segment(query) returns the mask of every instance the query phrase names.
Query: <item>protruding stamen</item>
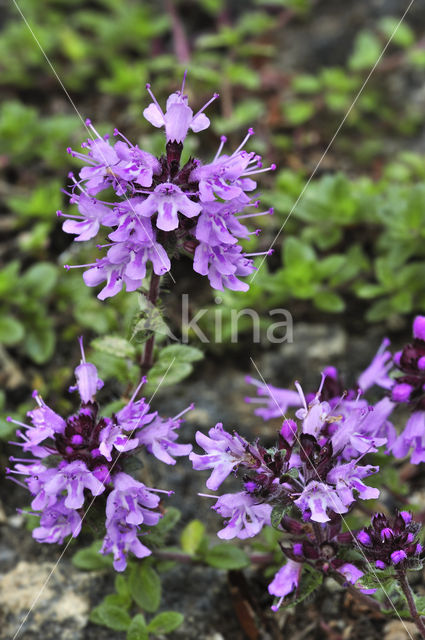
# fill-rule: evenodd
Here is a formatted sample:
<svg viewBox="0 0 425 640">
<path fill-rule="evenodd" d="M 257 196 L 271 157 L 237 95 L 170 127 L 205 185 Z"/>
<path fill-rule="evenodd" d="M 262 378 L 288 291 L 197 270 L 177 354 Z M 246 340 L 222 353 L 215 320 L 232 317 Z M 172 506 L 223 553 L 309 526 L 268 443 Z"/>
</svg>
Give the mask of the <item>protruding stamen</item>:
<svg viewBox="0 0 425 640">
<path fill-rule="evenodd" d="M 220 144 L 216 154 L 214 158 L 213 162 L 217 160 L 220 155 L 225 143 L 227 142 L 227 137 L 223 135 L 220 139 Z"/>
<path fill-rule="evenodd" d="M 163 490 L 155 488 L 147 487 L 145 488 L 149 491 L 150 491 L 158 493 L 162 493 L 167 495 L 170 496 L 174 494 L 175 492 L 172 490 L 166 491 L 168 490 Z"/>
<path fill-rule="evenodd" d="M 6 475 L 6 479 L 11 481 L 23 488 L 27 490 L 28 490 L 28 486 L 22 482 L 18 481 L 17 479 L 10 475 Z"/>
<path fill-rule="evenodd" d="M 178 419 L 189 411 L 193 410 L 195 405 L 193 404 L 195 403 L 191 403 L 188 407 L 183 410 L 178 414 L 171 419 L 176 420 Z"/>
<path fill-rule="evenodd" d="M 284 598 L 282 597 L 281 596 L 276 604 L 271 606 L 271 609 L 275 612 L 277 612 L 280 607 L 282 603 Z"/>
<path fill-rule="evenodd" d="M 274 251 L 274 249 L 269 249 L 268 251 L 262 252 L 252 253 L 248 254 L 244 254 L 245 257 L 252 257 L 268 255 L 272 255 Z"/>
<path fill-rule="evenodd" d="M 64 269 L 69 270 L 75 268 L 80 268 L 93 267 L 98 265 L 95 263 L 88 263 L 90 264 L 74 265 L 67 265 L 69 264 L 64 265 Z"/>
<path fill-rule="evenodd" d="M 26 429 L 35 429 L 35 427 L 31 425 L 28 425 L 20 421 L 16 420 L 9 416 L 6 418 L 7 422 L 8 422 L 12 423 L 18 426 L 23 427 Z"/>
<path fill-rule="evenodd" d="M 67 151 L 71 156 L 82 160 L 87 163 L 89 163 L 93 165 L 93 166 L 97 164 L 95 160 L 89 156 L 89 155 L 78 152 L 75 151 L 68 147 Z M 70 173 L 69 175 L 68 173 L 68 177 L 71 177 Z"/>
<path fill-rule="evenodd" d="M 318 398 L 319 400 L 323 388 L 326 377 L 326 373 L 322 372 L 321 375 L 321 381 L 319 387 L 319 388 L 316 394 L 316 398 Z"/>
<path fill-rule="evenodd" d="M 81 362 L 84 363 L 86 362 L 85 357 L 83 341 L 83 336 L 79 336 L 78 339 L 79 344 L 82 358 L 81 356 Z"/>
<path fill-rule="evenodd" d="M 260 169 L 251 170 L 241 174 L 241 177 L 243 177 L 257 174 L 276 170 L 276 164 L 273 163 L 268 167 Z"/>
<path fill-rule="evenodd" d="M 305 410 L 308 411 L 308 408 L 304 393 L 302 388 L 299 382 L 297 381 L 296 380 L 294 384 L 297 390 Z"/>
<path fill-rule="evenodd" d="M 156 105 L 160 112 L 163 117 L 164 117 L 164 114 L 158 102 L 150 88 L 151 86 L 148 82 L 146 85 L 146 88 L 154 103 Z"/>
<path fill-rule="evenodd" d="M 113 134 L 114 132 L 114 136 L 119 136 L 132 148 L 134 148 L 134 146 L 117 128 L 115 128 Z"/>
<path fill-rule="evenodd" d="M 233 156 L 237 154 L 245 145 L 251 136 L 255 133 L 253 129 L 251 128 L 249 128 L 247 134 L 239 146 L 236 150 L 232 155 Z"/>
<path fill-rule="evenodd" d="M 219 97 L 219 95 L 218 93 L 214 93 L 211 99 L 205 103 L 203 107 L 194 115 L 194 119 L 199 115 L 214 101 Z"/>
<path fill-rule="evenodd" d="M 182 97 L 184 93 L 185 82 L 186 84 L 187 72 L 187 68 L 184 72 L 182 81 L 181 92 Z"/>
<path fill-rule="evenodd" d="M 87 119 L 85 123 L 87 128 L 91 130 L 95 134 L 98 139 L 103 140 L 102 136 L 100 135 L 89 119 Z"/>
<path fill-rule="evenodd" d="M 144 384 L 146 384 L 147 380 L 147 376 L 143 376 L 140 382 L 136 388 L 130 400 L 129 404 L 131 404 L 133 403 L 135 398 L 137 397 L 138 393 Z"/>
<path fill-rule="evenodd" d="M 67 218 L 79 220 L 81 221 L 85 219 L 84 216 L 78 215 L 63 214 L 61 211 L 58 211 L 57 214 L 58 217 L 62 217 Z"/>
<path fill-rule="evenodd" d="M 274 209 L 272 206 L 269 210 L 261 212 L 257 212 L 249 214 L 245 214 L 240 216 L 236 216 L 237 219 L 242 219 L 260 216 L 267 215 L 273 215 L 274 213 Z"/>
</svg>

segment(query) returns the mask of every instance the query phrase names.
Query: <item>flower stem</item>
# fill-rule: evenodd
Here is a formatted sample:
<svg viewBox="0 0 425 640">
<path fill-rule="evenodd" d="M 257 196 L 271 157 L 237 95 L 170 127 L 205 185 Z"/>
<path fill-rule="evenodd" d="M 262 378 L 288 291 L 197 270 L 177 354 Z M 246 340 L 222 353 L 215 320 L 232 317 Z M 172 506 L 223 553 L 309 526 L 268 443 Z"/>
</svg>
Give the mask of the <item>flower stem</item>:
<svg viewBox="0 0 425 640">
<path fill-rule="evenodd" d="M 174 49 L 176 57 L 179 63 L 183 65 L 189 64 L 190 59 L 190 50 L 189 43 L 187 39 L 183 23 L 174 4 L 173 0 L 166 0 L 166 10 L 170 17 L 172 28 Z"/>
<path fill-rule="evenodd" d="M 146 341 L 141 361 L 141 370 L 142 376 L 146 375 L 153 365 L 153 355 L 155 339 L 155 334 L 153 333 L 151 337 Z M 147 297 L 152 306 L 155 307 L 158 299 L 160 284 L 160 276 L 152 272 L 149 290 Z"/>
<path fill-rule="evenodd" d="M 412 590 L 411 589 L 404 568 L 397 569 L 397 579 L 406 598 L 411 616 L 418 629 L 421 635 L 425 640 L 425 625 L 422 618 L 417 611 Z"/>
<path fill-rule="evenodd" d="M 379 602 L 366 594 L 363 593 L 353 585 L 347 581 L 345 577 L 339 573 L 335 571 L 330 574 L 334 580 L 342 586 L 356 599 L 362 603 L 369 608 L 377 611 L 381 611 L 381 606 Z"/>
</svg>

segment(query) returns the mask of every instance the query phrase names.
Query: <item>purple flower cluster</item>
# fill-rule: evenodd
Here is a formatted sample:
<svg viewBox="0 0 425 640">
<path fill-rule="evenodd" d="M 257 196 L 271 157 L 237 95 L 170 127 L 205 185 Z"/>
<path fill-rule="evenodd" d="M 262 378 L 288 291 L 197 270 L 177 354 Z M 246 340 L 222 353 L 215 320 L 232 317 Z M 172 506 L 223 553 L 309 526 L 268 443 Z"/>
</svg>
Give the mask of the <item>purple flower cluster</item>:
<svg viewBox="0 0 425 640">
<path fill-rule="evenodd" d="M 237 537 L 242 539 L 256 535 L 264 525 L 270 524 L 273 509 L 293 510 L 301 523 L 311 522 L 319 531 L 321 548 L 317 550 L 317 542 L 309 542 L 294 555 L 286 554 L 292 562 L 284 567 L 270 586 L 271 593 L 282 597 L 292 589 L 299 571 L 293 563 L 302 563 L 304 557 L 318 562 L 322 570 L 325 558 L 329 568 L 343 572 L 343 562 L 338 558 L 333 539 L 340 532 L 341 518 L 358 499 L 366 500 L 379 498 L 379 490 L 365 484 L 364 479 L 380 470 L 377 466 L 361 463 L 363 456 L 388 443 L 388 438 L 392 437 L 393 427 L 387 421 L 394 405 L 386 398 L 374 406 L 367 405 L 360 397 L 349 399 L 335 395 L 336 378 L 331 376 L 328 385 L 324 374 L 319 391 L 307 402 L 301 388 L 297 383 L 300 408 L 296 413 L 297 420 L 284 419 L 276 446 L 266 449 L 258 442 L 250 443 L 238 434 L 231 435 L 219 424 L 210 430 L 208 437 L 200 432 L 196 434 L 197 443 L 205 450 L 205 454 L 191 453 L 190 458 L 196 470 L 210 469 L 212 473 L 206 483 L 209 489 L 216 490 L 231 472 L 238 473 L 242 478 L 243 490 L 236 493 L 227 493 L 218 498 L 213 508 L 224 517 L 226 526 L 218 533 L 219 537 L 227 539 Z M 361 570 L 351 565 L 345 569 L 355 583 L 361 574 Z M 325 556 L 331 543 L 335 548 L 331 565 Z M 305 525 L 299 523 L 297 534 L 305 530 Z M 329 400 L 322 400 L 323 393 Z"/>
<path fill-rule="evenodd" d="M 167 464 L 175 464 L 174 456 L 187 456 L 193 447 L 176 443 L 182 414 L 173 418 L 163 419 L 151 410 L 144 398 L 135 400 L 144 378 L 128 404 L 110 418 L 99 415 L 99 407 L 95 400 L 95 394 L 103 385 L 93 364 L 86 362 L 81 340 L 82 363 L 75 368 L 76 385 L 70 388 L 71 392 L 77 390 L 81 400 L 80 410 L 65 420 L 46 405 L 38 394 L 34 392 L 37 407 L 28 413 L 31 425 L 8 419 L 20 427 L 16 433 L 21 441 L 14 443 L 33 457 L 11 458 L 15 467 L 7 470 L 11 478 L 29 490 L 33 497 L 31 507 L 40 517 L 40 524 L 33 532 L 33 537 L 40 542 L 61 543 L 68 536 L 77 537 L 81 530 L 85 505 L 101 494 L 105 498 L 106 520 L 106 532 L 101 553 L 113 553 L 115 570 L 125 570 L 127 554 L 131 552 L 138 557 L 150 555 L 150 551 L 140 540 L 140 525 L 156 525 L 161 516 L 157 510 L 160 490 L 149 488 L 126 473 L 123 464 L 128 456 L 136 453 L 143 447 L 158 459 Z M 22 482 L 14 476 L 22 476 Z"/>
<path fill-rule="evenodd" d="M 365 371 L 361 373 L 357 380 L 357 389 L 352 389 L 345 391 L 337 369 L 332 366 L 326 367 L 323 372 L 324 379 L 321 389 L 321 399 L 327 401 L 332 408 L 337 407 L 339 412 L 344 406 L 349 412 L 353 406 L 366 408 L 368 405 L 366 400 L 357 396 L 368 391 L 372 386 L 376 385 L 386 390 L 390 390 L 395 382 L 388 374 L 393 365 L 392 355 L 388 348 L 390 343 L 388 339 L 384 339 L 378 351 Z M 246 397 L 246 402 L 253 404 L 264 405 L 255 409 L 254 413 L 265 420 L 286 416 L 289 407 L 302 407 L 302 398 L 297 391 L 272 386 L 259 381 L 247 375 L 246 382 L 257 386 L 257 397 Z M 311 392 L 305 395 L 307 402 L 311 402 L 316 394 Z M 390 405 L 386 402 L 389 410 Z M 395 437 L 395 432 L 391 435 Z"/>
<path fill-rule="evenodd" d="M 391 394 L 394 403 L 407 404 L 412 408 L 412 413 L 407 422 L 404 430 L 395 441 L 392 451 L 396 457 L 403 458 L 412 447 L 411 463 L 416 464 L 425 461 L 425 316 L 417 316 L 413 323 L 413 342 L 405 346 L 402 351 L 397 352 L 394 357 L 394 362 L 399 374 L 395 379 Z"/>
<path fill-rule="evenodd" d="M 320 530 L 320 540 L 316 538 L 315 534 L 300 523 L 286 515 L 282 518 L 281 525 L 289 538 L 290 546 L 280 546 L 288 560 L 276 574 L 268 589 L 270 594 L 279 598 L 276 604 L 272 606 L 272 610 L 277 610 L 286 596 L 298 588 L 304 564 L 312 566 L 325 574 L 331 575 L 336 572 L 343 576 L 347 583 L 355 584 L 365 573 L 353 564 L 348 562 L 340 557 L 341 545 L 346 547 L 352 542 L 352 536 L 350 532 L 341 532 L 341 517 L 335 514 L 329 524 Z"/>
<path fill-rule="evenodd" d="M 158 276 L 171 270 L 170 259 L 182 253 L 192 253 L 194 270 L 199 274 L 207 275 L 214 289 L 248 290 L 248 284 L 240 279 L 256 270 L 250 257 L 258 254 L 246 254 L 238 241 L 260 232 L 250 232 L 241 220 L 262 215 L 259 211 L 243 214 L 245 207 L 258 207 L 259 202 L 249 195 L 257 187 L 253 176 L 276 167 L 263 168 L 261 157 L 243 149 L 253 132 L 252 128 L 233 154 L 221 154 L 227 138 L 223 137 L 213 161 L 204 165 L 199 159 L 190 158 L 184 165 L 180 164 L 184 141 L 190 128 L 194 133 L 206 129 L 210 123 L 203 110 L 219 95 L 216 94 L 194 115 L 184 91 L 185 77 L 181 89 L 168 97 L 165 114 L 147 84 L 153 102 L 144 110 L 144 116 L 153 126 L 165 129 L 166 153 L 158 159 L 134 145 L 116 129 L 113 134 L 121 139 L 111 145 L 109 136 L 101 137 L 90 122 L 86 123 L 94 136 L 81 145 L 87 150 L 86 154 L 67 149 L 71 155 L 82 160 L 86 165 L 81 170 L 77 181 L 72 174 L 70 202 L 78 206 L 78 215 L 65 215 L 59 210 L 58 215 L 67 217 L 63 225 L 63 231 L 76 235 L 75 241 L 86 241 L 94 238 L 102 227 L 109 228 L 107 254 L 92 264 L 80 265 L 88 268 L 83 277 L 89 287 L 106 282 L 98 297 L 104 299 L 119 293 L 124 283 L 128 292 L 141 287 L 149 261 Z M 112 201 L 99 199 L 98 194 L 107 189 L 115 194 Z"/>
<path fill-rule="evenodd" d="M 360 395 L 366 392 L 375 384 L 385 390 L 386 396 L 375 405 L 372 432 L 369 428 L 371 423 L 366 419 L 363 425 L 361 434 L 357 433 L 352 434 L 354 444 L 360 452 L 361 438 L 366 446 L 371 437 L 375 437 L 375 446 L 386 444 L 386 450 L 398 458 L 404 458 L 411 450 L 411 461 L 413 465 L 425 461 L 425 316 L 417 316 L 413 323 L 413 341 L 393 356 L 388 349 L 390 343 L 388 339 L 384 339 L 379 350 L 366 370 L 358 377 L 357 388 L 344 392 L 337 370 L 333 367 L 327 367 L 324 372 L 326 377 L 322 386 L 321 396 L 337 414 L 344 416 L 344 420 L 349 420 L 353 408 L 368 410 L 367 400 Z M 290 407 L 302 407 L 302 398 L 295 390 L 280 388 L 265 384 L 249 376 L 246 380 L 257 387 L 257 397 L 247 397 L 246 402 L 259 405 L 254 412 L 265 420 L 284 416 Z M 409 405 L 412 411 L 402 432 L 398 435 L 390 422 L 386 419 L 397 405 Z M 376 418 L 379 413 L 383 418 L 380 428 L 376 429 Z M 306 396 L 307 402 L 311 401 L 315 394 L 311 393 Z M 345 431 L 340 431 L 341 438 Z"/>
<path fill-rule="evenodd" d="M 390 566 L 400 566 L 407 565 L 413 561 L 418 560 L 422 550 L 422 546 L 417 540 L 421 525 L 413 521 L 412 516 L 409 512 L 401 511 L 390 521 L 383 513 L 377 513 L 372 518 L 370 526 L 357 533 L 357 539 L 367 560 L 374 563 L 378 569 L 384 569 Z"/>
</svg>

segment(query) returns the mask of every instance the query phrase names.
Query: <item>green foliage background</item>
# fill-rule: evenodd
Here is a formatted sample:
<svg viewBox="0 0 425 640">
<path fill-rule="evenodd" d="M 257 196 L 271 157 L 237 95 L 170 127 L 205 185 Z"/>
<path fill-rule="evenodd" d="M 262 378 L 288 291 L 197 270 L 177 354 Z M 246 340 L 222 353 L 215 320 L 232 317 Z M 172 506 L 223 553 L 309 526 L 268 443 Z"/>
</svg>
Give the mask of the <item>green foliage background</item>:
<svg viewBox="0 0 425 640">
<path fill-rule="evenodd" d="M 64 387 L 71 370 L 64 360 L 76 361 L 76 335 L 122 337 L 140 351 L 141 345 L 134 341 L 134 319 L 140 311 L 138 294 L 121 294 L 104 304 L 95 299 L 96 292 L 83 285 L 80 271 L 65 272 L 62 265 L 92 262 L 96 255 L 95 245 L 80 247 L 64 234 L 54 211 L 68 207 L 61 190 L 67 186 L 67 173 L 80 165 L 64 152 L 69 145 L 77 149 L 87 133 L 42 52 L 41 46 L 83 118 L 91 117 L 102 134 L 117 126 L 131 139 L 156 153 L 161 149 L 162 133 L 151 129 L 141 115 L 147 100 L 144 83 L 153 83 L 157 97 L 163 99 L 179 85 L 184 68 L 188 68 L 190 96 L 195 108 L 217 90 L 222 98 L 211 107 L 212 130 L 191 139 L 188 151 L 210 158 L 222 133 L 229 137 L 229 146 L 237 145 L 249 125 L 257 130 L 252 146 L 278 165 L 278 172 L 262 181 L 263 203 L 275 208 L 275 216 L 257 219 L 265 228 L 261 237 L 250 241 L 249 248 L 267 249 L 279 230 L 273 257 L 262 266 L 247 295 L 223 292 L 224 337 L 228 336 L 230 310 L 251 307 L 265 313 L 275 307 L 316 309 L 318 313 L 364 313 L 368 322 L 386 321 L 403 314 L 424 311 L 425 301 L 422 284 L 425 273 L 424 234 L 425 210 L 424 163 L 421 155 L 410 150 L 424 118 L 417 103 L 390 89 L 395 73 L 414 86 L 425 67 L 420 28 L 407 20 L 398 30 L 384 59 L 357 101 L 320 170 L 297 202 L 309 177 L 396 25 L 399 16 L 385 15 L 355 32 L 342 63 L 334 66 L 317 60 L 314 68 L 285 64 L 280 44 L 291 31 L 310 32 L 324 5 L 306 0 L 254 0 L 242 4 L 213 0 L 164 2 L 104 0 L 93 2 L 58 0 L 22 0 L 18 3 L 40 47 L 14 6 L 10 5 L 0 36 L 0 142 L 1 196 L 5 212 L 1 221 L 4 240 L 1 246 L 3 265 L 0 271 L 0 351 L 17 373 L 16 387 L 23 381 L 44 391 L 44 377 L 54 359 L 56 389 Z M 103 375 L 120 380 L 137 378 L 127 353 L 119 358 L 102 348 L 106 343 L 97 339 L 95 359 Z M 191 291 L 204 302 L 213 300 L 207 283 L 192 275 Z M 170 286 L 166 308 L 177 304 Z M 176 37 L 176 27 L 183 27 L 184 39 Z M 394 155 L 393 148 L 408 149 Z"/>
</svg>

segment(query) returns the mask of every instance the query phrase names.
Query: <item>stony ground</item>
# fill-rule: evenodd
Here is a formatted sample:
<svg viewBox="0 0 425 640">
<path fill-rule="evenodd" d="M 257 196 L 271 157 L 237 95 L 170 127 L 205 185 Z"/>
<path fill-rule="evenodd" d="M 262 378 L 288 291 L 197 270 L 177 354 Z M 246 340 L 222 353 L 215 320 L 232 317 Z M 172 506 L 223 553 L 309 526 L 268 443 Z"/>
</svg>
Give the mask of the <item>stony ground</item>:
<svg viewBox="0 0 425 640">
<path fill-rule="evenodd" d="M 295 639 L 364 640 L 402 640 L 409 637 L 401 622 L 379 619 L 353 601 L 331 582 L 325 584 L 315 599 L 291 611 L 283 611 L 276 615 L 270 612 L 265 578 L 253 571 L 227 573 L 211 569 L 183 565 L 176 567 L 165 575 L 162 608 L 182 611 L 185 615 L 185 625 L 167 637 L 177 640 L 246 640 L 275 640 L 288 637 Z M 27 506 L 27 495 L 14 485 L 6 485 L 3 492 L 0 526 L 0 571 L 2 575 L 0 597 L 0 638 L 12 638 L 28 610 L 33 606 L 19 637 L 31 640 L 119 640 L 126 635 L 88 623 L 89 610 L 113 589 L 113 576 L 108 572 L 81 572 L 72 565 L 70 559 L 75 550 L 74 544 L 61 558 L 61 548 L 37 544 L 26 529 L 23 517 L 15 512 L 15 506 Z M 273 440 L 277 425 L 256 420 L 244 398 L 251 390 L 245 382 L 243 372 L 228 365 L 222 368 L 211 362 L 205 362 L 193 379 L 156 398 L 155 406 L 165 415 L 174 414 L 195 398 L 196 406 L 182 429 L 182 441 L 193 441 L 196 429 L 206 429 L 220 420 L 229 428 L 238 427 L 245 436 Z M 367 337 L 350 333 L 338 325 L 309 325 L 295 322 L 294 342 L 253 358 L 265 378 L 273 384 L 288 384 L 297 376 L 309 390 L 317 386 L 320 370 L 329 363 L 358 372 L 366 365 L 381 340 L 375 329 Z M 205 474 L 192 472 L 188 462 L 181 461 L 171 470 L 162 465 L 150 467 L 148 480 L 155 486 L 174 488 L 175 494 L 169 502 L 183 511 L 182 525 L 196 517 L 207 523 L 212 536 L 219 524 L 217 516 L 197 493 L 204 490 Z"/>
</svg>

